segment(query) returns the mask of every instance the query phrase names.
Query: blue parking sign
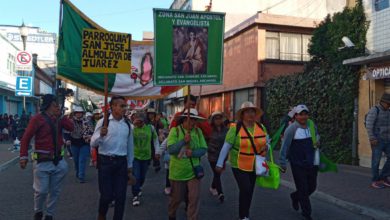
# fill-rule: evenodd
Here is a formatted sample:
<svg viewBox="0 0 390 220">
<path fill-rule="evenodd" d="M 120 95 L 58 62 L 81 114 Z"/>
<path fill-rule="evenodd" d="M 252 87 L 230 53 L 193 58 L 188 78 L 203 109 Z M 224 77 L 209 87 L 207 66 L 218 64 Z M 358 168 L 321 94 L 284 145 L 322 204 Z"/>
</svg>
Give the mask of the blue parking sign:
<svg viewBox="0 0 390 220">
<path fill-rule="evenodd" d="M 33 78 L 34 77 L 21 76 L 17 76 L 16 80 L 16 88 L 15 92 L 16 96 L 32 96 Z"/>
</svg>

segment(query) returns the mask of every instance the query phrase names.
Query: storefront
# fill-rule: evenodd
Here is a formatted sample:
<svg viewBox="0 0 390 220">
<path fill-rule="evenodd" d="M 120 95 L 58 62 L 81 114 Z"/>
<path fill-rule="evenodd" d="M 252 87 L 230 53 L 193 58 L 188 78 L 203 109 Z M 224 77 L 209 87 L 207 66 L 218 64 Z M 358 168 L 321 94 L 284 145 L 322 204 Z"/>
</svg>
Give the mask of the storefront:
<svg viewBox="0 0 390 220">
<path fill-rule="evenodd" d="M 390 93 L 390 51 L 387 52 L 377 53 L 364 57 L 360 57 L 349 59 L 344 61 L 344 65 L 357 65 L 361 66 L 360 73 L 359 89 L 358 102 L 358 148 L 359 166 L 371 167 L 371 148 L 366 129 L 364 125 L 365 116 L 371 107 L 379 103 L 380 98 L 384 92 Z"/>
</svg>

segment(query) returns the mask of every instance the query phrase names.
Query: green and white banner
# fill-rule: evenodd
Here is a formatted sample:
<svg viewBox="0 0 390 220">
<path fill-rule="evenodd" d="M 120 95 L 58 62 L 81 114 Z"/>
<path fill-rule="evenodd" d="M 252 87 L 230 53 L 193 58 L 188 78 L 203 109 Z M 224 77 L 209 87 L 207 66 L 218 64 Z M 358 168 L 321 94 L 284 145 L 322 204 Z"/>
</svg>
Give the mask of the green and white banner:
<svg viewBox="0 0 390 220">
<path fill-rule="evenodd" d="M 154 81 L 155 85 L 164 86 L 191 85 L 209 85 L 222 84 L 223 80 L 223 53 L 224 31 L 224 23 L 225 13 L 206 12 L 154 9 L 155 52 L 155 73 Z"/>
<path fill-rule="evenodd" d="M 104 51 L 105 46 L 101 48 L 95 45 L 104 44 L 97 41 L 93 43 L 93 49 L 103 49 L 97 52 L 102 52 L 115 51 L 116 57 L 109 57 L 103 56 L 98 60 L 94 59 L 92 63 L 89 59 L 88 54 L 82 53 L 84 47 L 91 47 L 92 43 L 83 42 L 83 33 L 87 30 L 91 32 L 102 33 L 113 33 L 108 32 L 90 19 L 78 9 L 68 0 L 62 0 L 62 9 L 63 17 L 61 21 L 61 27 L 57 54 L 58 64 L 58 69 L 57 78 L 76 85 L 79 87 L 88 89 L 100 94 L 104 94 L 104 73 L 111 72 L 108 76 L 108 89 L 109 95 L 121 95 L 134 100 L 155 99 L 164 97 L 182 88 L 181 87 L 171 86 L 154 86 L 153 82 L 154 74 L 154 67 L 153 63 L 154 57 L 154 46 L 152 41 L 132 41 L 130 45 L 129 36 L 123 41 L 124 45 L 116 44 L 115 48 Z M 89 68 L 88 73 L 83 73 L 82 68 Z M 121 63 L 124 57 L 126 62 Z M 131 54 L 129 47 L 131 46 Z"/>
</svg>

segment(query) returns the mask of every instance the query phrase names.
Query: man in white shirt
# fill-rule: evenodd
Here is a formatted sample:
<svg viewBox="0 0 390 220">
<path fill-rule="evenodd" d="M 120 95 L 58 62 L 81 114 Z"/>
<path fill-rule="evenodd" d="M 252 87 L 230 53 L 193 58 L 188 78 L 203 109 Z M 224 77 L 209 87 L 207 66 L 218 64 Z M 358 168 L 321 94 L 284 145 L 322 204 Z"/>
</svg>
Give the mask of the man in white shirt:
<svg viewBox="0 0 390 220">
<path fill-rule="evenodd" d="M 93 135 L 91 139 L 91 146 L 98 146 L 98 164 L 97 162 L 99 189 L 100 195 L 98 220 L 106 220 L 106 216 L 109 206 L 112 201 L 115 201 L 114 220 L 119 220 L 123 219 L 126 197 L 127 185 L 128 181 L 133 182 L 134 178 L 132 175 L 132 167 L 134 155 L 133 134 L 130 124 L 124 116 L 126 111 L 126 107 L 125 98 L 121 96 L 115 96 L 111 98 L 110 107 L 112 112 L 108 119 L 108 127 L 103 126 L 103 119 L 99 120 L 97 124 Z"/>
</svg>

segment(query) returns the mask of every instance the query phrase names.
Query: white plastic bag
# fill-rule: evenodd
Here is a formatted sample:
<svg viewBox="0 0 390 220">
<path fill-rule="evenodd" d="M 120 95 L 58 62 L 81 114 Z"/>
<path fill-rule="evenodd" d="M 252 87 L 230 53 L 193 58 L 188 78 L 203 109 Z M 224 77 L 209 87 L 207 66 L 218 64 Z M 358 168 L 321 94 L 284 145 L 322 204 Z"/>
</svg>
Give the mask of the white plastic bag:
<svg viewBox="0 0 390 220">
<path fill-rule="evenodd" d="M 266 162 L 266 158 L 260 155 L 256 155 L 255 159 L 256 167 L 256 175 L 259 176 L 268 176 L 269 170 L 269 168 Z"/>
<path fill-rule="evenodd" d="M 313 165 L 315 166 L 319 166 L 320 164 L 320 151 L 317 147 L 315 150 L 314 156 L 314 160 Z"/>
</svg>

